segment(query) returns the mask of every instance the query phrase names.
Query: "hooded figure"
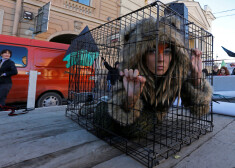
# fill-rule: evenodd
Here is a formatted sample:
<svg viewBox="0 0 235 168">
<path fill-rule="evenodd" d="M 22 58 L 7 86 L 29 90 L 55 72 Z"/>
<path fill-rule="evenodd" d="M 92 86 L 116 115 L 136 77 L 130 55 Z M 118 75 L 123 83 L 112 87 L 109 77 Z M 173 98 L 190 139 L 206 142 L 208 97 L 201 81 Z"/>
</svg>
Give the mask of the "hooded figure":
<svg viewBox="0 0 235 168">
<path fill-rule="evenodd" d="M 119 67 L 123 80 L 116 85 L 116 91 L 107 105 L 98 112 L 101 117 L 95 117 L 95 122 L 101 127 L 118 133 L 127 137 L 131 137 L 142 134 L 146 135 L 153 127 L 154 123 L 161 123 L 170 108 L 177 97 L 181 98 L 184 106 L 189 108 L 191 113 L 197 116 L 201 116 L 209 112 L 212 93 L 211 85 L 205 80 L 201 78 L 201 52 L 197 50 L 193 50 L 189 51 L 185 45 L 187 42 L 185 36 L 185 30 L 182 30 L 179 18 L 172 16 L 167 17 L 162 17 L 158 23 L 155 18 L 144 19 L 138 22 L 134 25 L 132 24 L 123 30 L 121 43 L 123 47 L 121 53 L 123 59 Z M 158 51 L 158 54 L 154 53 Z M 156 48 L 158 45 L 158 50 Z"/>
</svg>

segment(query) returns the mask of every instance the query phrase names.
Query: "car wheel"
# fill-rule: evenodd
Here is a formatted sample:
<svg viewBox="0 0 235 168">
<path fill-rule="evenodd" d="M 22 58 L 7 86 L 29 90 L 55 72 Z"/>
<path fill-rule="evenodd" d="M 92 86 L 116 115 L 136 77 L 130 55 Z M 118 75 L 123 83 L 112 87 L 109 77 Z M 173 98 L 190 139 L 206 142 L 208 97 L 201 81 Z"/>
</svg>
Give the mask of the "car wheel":
<svg viewBox="0 0 235 168">
<path fill-rule="evenodd" d="M 54 106 L 61 105 L 62 103 L 62 97 L 58 94 L 54 92 L 49 92 L 44 94 L 38 99 L 37 103 L 37 107 L 45 107 Z"/>
</svg>

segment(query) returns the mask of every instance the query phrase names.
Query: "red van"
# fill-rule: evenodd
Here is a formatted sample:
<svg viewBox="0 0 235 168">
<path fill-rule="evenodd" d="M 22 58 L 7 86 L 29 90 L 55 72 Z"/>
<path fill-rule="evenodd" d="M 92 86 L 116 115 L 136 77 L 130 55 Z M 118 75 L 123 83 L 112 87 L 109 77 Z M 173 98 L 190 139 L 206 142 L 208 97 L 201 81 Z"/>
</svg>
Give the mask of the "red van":
<svg viewBox="0 0 235 168">
<path fill-rule="evenodd" d="M 31 69 L 37 71 L 40 73 L 37 78 L 36 101 L 36 106 L 39 107 L 57 105 L 61 105 L 63 99 L 67 99 L 68 95 L 68 90 L 69 76 L 68 71 L 70 70 L 66 68 L 66 62 L 63 61 L 63 58 L 69 45 L 65 44 L 43 41 L 11 36 L 4 35 L 0 35 L 0 51 L 4 49 L 9 49 L 12 51 L 12 55 L 11 59 L 14 61 L 18 71 L 18 75 L 12 77 L 13 86 L 9 93 L 6 102 L 7 104 L 20 103 L 27 102 L 28 86 L 29 81 L 29 77 L 28 73 Z M 92 68 L 86 66 L 85 73 L 92 75 Z M 89 80 L 89 75 L 85 76 Z"/>
</svg>

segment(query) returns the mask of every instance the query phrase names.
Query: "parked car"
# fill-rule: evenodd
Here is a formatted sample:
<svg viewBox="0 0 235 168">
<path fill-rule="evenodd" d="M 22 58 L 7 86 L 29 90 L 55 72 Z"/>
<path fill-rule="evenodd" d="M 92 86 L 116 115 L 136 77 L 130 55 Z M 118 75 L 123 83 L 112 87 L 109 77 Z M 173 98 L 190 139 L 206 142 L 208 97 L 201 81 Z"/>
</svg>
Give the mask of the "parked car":
<svg viewBox="0 0 235 168">
<path fill-rule="evenodd" d="M 4 35 L 0 35 L 0 51 L 3 49 L 10 49 L 12 52 L 12 60 L 14 61 L 18 71 L 18 75 L 12 77 L 13 85 L 11 90 L 7 97 L 6 104 L 23 103 L 27 102 L 28 88 L 29 78 L 28 71 L 33 70 L 37 71 L 40 73 L 37 78 L 36 99 L 36 106 L 38 107 L 58 105 L 61 105 L 63 100 L 68 98 L 69 69 L 65 67 L 67 62 L 63 62 L 63 58 L 69 45 L 65 44 L 43 41 L 11 36 Z M 92 76 L 93 72 L 91 67 L 86 67 L 82 69 L 85 79 L 86 80 L 90 80 L 90 76 Z M 79 88 L 87 88 L 87 90 L 91 90 L 94 84 L 90 84 L 88 89 L 85 83 L 79 85 Z"/>
</svg>

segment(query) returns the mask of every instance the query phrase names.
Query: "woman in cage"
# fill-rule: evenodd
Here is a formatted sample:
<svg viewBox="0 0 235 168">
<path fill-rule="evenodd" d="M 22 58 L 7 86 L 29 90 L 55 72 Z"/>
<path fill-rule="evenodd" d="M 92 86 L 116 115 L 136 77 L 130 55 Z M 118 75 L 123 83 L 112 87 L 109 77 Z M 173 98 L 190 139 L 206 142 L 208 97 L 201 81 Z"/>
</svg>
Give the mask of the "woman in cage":
<svg viewBox="0 0 235 168">
<path fill-rule="evenodd" d="M 123 56 L 123 60 L 120 64 L 120 74 L 124 79 L 116 84 L 116 91 L 111 99 L 107 104 L 100 105 L 94 118 L 95 124 L 98 128 L 102 128 L 126 137 L 144 136 L 152 131 L 155 124 L 161 124 L 176 98 L 180 97 L 184 106 L 188 108 L 195 118 L 204 115 L 209 112 L 212 92 L 210 84 L 204 79 L 202 79 L 202 63 L 201 58 L 202 52 L 197 49 L 189 50 L 185 44 L 186 42 L 185 32 L 182 30 L 179 18 L 170 16 L 172 17 L 162 17 L 159 22 L 159 31 L 156 31 L 156 19 L 152 18 L 142 20 L 135 24 L 125 29 L 122 34 L 123 49 L 121 53 Z"/>
</svg>

